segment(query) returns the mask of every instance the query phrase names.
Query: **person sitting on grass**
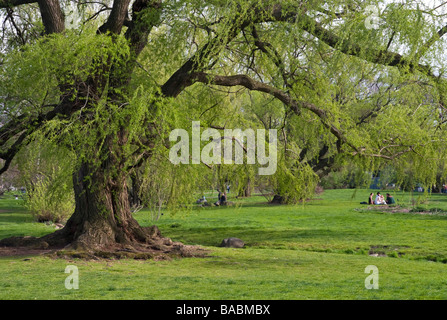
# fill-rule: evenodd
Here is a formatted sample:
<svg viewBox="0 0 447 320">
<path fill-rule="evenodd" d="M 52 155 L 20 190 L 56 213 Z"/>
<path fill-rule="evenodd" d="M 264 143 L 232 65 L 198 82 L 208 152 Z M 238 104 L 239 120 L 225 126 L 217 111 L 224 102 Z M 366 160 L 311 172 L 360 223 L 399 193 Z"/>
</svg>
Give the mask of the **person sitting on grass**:
<svg viewBox="0 0 447 320">
<path fill-rule="evenodd" d="M 225 192 L 221 195 L 220 199 L 220 203 L 221 205 L 225 205 L 227 201 L 227 197 Z"/>
<path fill-rule="evenodd" d="M 374 203 L 377 205 L 386 205 L 386 203 L 384 199 L 383 195 L 380 194 L 380 192 L 377 192 L 377 195 Z"/>
<path fill-rule="evenodd" d="M 368 204 L 373 205 L 374 203 L 373 197 L 373 193 L 370 193 L 369 200 L 368 199 Z"/>
<path fill-rule="evenodd" d="M 388 193 L 385 195 L 387 196 L 386 199 L 386 203 L 389 204 L 395 204 L 395 201 L 393 196 L 392 196 Z"/>
</svg>

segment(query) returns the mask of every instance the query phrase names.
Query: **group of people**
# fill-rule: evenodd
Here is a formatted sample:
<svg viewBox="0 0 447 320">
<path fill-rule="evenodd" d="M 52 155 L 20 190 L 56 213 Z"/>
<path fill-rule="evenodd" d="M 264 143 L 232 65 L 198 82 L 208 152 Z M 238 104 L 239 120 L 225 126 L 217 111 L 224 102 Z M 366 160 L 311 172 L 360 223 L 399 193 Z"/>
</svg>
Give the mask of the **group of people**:
<svg viewBox="0 0 447 320">
<path fill-rule="evenodd" d="M 225 192 L 221 192 L 220 189 L 217 189 L 218 193 L 218 200 L 213 204 L 217 206 L 228 204 L 227 203 L 227 193 L 229 193 L 230 189 L 230 185 L 228 184 L 226 187 L 227 192 L 223 191 Z M 201 205 L 204 206 L 208 206 L 210 205 L 204 195 L 201 198 L 196 201 L 196 203 Z"/>
<path fill-rule="evenodd" d="M 385 205 L 394 204 L 395 202 L 394 198 L 388 193 L 386 195 L 386 200 L 383 195 L 380 194 L 380 192 L 377 192 L 377 194 L 374 200 L 373 199 L 374 194 L 372 193 L 370 193 L 368 204 L 383 205 Z"/>
</svg>

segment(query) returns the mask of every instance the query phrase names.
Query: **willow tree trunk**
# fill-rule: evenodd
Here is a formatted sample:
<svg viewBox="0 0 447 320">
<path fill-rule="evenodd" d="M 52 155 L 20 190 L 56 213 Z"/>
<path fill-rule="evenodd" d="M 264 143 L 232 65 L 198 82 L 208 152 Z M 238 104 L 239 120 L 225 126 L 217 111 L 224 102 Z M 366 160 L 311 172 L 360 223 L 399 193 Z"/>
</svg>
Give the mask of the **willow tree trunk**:
<svg viewBox="0 0 447 320">
<path fill-rule="evenodd" d="M 247 178 L 246 182 L 245 183 L 244 188 L 240 190 L 238 196 L 243 197 L 251 197 L 252 193 L 253 185 L 252 187 L 252 182 L 250 178 Z"/>
<path fill-rule="evenodd" d="M 133 257 L 146 258 L 162 255 L 196 256 L 201 249 L 187 246 L 172 241 L 168 238 L 163 237 L 156 226 L 142 227 L 132 215 L 129 202 L 126 178 L 124 174 L 112 177 L 101 169 L 94 168 L 89 164 L 83 163 L 73 176 L 76 206 L 75 211 L 66 224 L 64 228 L 37 240 L 46 242 L 51 247 L 67 249 L 63 252 L 71 251 L 78 252 L 87 252 L 97 256 L 117 256 L 128 256 L 133 254 Z"/>
<path fill-rule="evenodd" d="M 148 229 L 142 228 L 134 218 L 131 213 L 128 196 L 126 177 L 122 175 L 113 177 L 109 177 L 101 169 L 93 171 L 89 165 L 84 163 L 74 175 L 73 180 L 76 205 L 74 213 L 68 221 L 66 225 L 67 239 L 76 248 L 81 247 L 103 249 L 111 249 L 117 245 L 131 245 L 139 242 L 146 243 L 153 236 L 159 236 L 159 233 L 151 234 Z"/>
</svg>

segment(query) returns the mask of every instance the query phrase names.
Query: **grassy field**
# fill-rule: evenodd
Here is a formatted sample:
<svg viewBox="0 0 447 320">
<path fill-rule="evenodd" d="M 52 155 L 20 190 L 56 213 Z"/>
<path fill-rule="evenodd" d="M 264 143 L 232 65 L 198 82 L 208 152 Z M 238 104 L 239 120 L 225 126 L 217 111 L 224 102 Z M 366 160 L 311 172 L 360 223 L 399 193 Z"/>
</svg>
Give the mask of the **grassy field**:
<svg viewBox="0 0 447 320">
<path fill-rule="evenodd" d="M 367 200 L 370 190 L 327 190 L 313 200 L 299 206 L 267 205 L 264 197 L 256 196 L 245 199 L 230 199 L 237 204 L 232 207 L 208 207 L 175 214 L 166 213 L 156 223 L 164 235 L 187 244 L 201 245 L 210 250 L 209 257 L 177 259 L 169 261 L 139 261 L 135 260 L 101 261 L 65 260 L 38 256 L 0 257 L 0 299 L 153 299 L 160 300 L 183 299 L 239 300 L 264 299 L 282 300 L 311 299 L 447 299 L 447 195 L 434 194 L 424 198 L 418 193 L 413 194 L 397 192 L 393 194 L 401 207 L 415 211 L 398 213 L 376 210 L 359 202 Z M 0 200 L 0 238 L 16 235 L 41 235 L 54 231 L 54 226 L 34 222 L 18 201 L 7 197 Z M 79 290 L 67 290 L 64 284 L 68 275 L 64 270 L 70 264 L 79 269 Z M 377 266 L 379 289 L 365 289 L 365 279 L 370 275 L 364 271 L 370 265 Z M 246 242 L 245 248 L 233 249 L 217 247 L 226 237 L 238 237 Z M 152 225 L 149 212 L 141 211 L 135 215 L 142 225 Z"/>
</svg>

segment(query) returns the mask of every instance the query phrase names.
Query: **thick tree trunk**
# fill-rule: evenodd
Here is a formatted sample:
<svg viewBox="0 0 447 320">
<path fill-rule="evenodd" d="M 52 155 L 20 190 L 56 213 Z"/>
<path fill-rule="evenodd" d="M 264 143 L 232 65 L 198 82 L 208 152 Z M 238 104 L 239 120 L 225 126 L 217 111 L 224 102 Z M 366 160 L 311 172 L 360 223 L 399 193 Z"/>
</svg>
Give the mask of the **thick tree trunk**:
<svg viewBox="0 0 447 320">
<path fill-rule="evenodd" d="M 38 3 L 40 10 L 43 24 L 44 24 L 46 34 L 59 33 L 63 32 L 65 28 L 65 21 L 64 14 L 62 10 L 60 5 L 59 0 L 39 0 Z"/>
<path fill-rule="evenodd" d="M 92 169 L 91 165 L 84 163 L 74 175 L 73 179 L 76 203 L 75 212 L 67 222 L 66 226 L 58 233 L 51 235 L 46 239 L 50 245 L 64 245 L 66 249 L 71 249 L 81 251 L 108 253 L 124 252 L 153 254 L 158 252 L 163 253 L 186 255 L 184 250 L 186 247 L 179 243 L 174 243 L 168 238 L 163 238 L 157 226 L 147 227 L 140 226 L 131 213 L 125 174 L 110 176 L 101 169 Z"/>
<path fill-rule="evenodd" d="M 75 248 L 81 247 L 92 248 L 92 247 L 103 250 L 113 249 L 114 246 L 130 245 L 136 243 L 147 243 L 154 236 L 160 237 L 159 232 L 152 233 L 147 229 L 141 227 L 133 217 L 130 208 L 126 180 L 124 176 L 114 177 L 115 178 L 108 177 L 100 170 L 93 171 L 88 164 L 83 164 L 75 174 L 73 179 L 76 203 L 76 208 L 74 213 L 67 223 L 66 228 L 67 238 Z"/>
</svg>

